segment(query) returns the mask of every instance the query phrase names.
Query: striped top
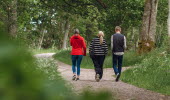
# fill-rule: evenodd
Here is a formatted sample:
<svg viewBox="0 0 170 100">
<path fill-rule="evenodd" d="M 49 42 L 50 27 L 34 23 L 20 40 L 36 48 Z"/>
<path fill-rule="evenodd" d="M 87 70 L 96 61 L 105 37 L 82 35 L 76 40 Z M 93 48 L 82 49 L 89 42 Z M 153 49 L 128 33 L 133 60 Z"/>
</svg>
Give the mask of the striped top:
<svg viewBox="0 0 170 100">
<path fill-rule="evenodd" d="M 91 41 L 91 43 L 90 42 L 89 53 L 92 52 L 94 50 L 94 55 L 106 55 L 108 51 L 108 46 L 107 45 L 105 39 L 103 39 L 103 42 L 102 45 L 100 45 L 100 40 L 99 37 L 95 38 Z M 94 46 L 93 46 L 94 45 Z M 93 48 L 94 47 L 94 48 Z"/>
</svg>

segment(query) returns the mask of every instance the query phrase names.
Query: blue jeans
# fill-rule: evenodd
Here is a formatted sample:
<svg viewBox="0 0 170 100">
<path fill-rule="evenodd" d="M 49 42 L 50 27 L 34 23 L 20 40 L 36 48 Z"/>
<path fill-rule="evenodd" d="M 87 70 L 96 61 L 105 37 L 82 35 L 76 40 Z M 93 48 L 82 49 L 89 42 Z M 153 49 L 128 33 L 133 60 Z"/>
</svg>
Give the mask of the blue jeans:
<svg viewBox="0 0 170 100">
<path fill-rule="evenodd" d="M 113 54 L 112 56 L 113 68 L 116 76 L 118 73 L 121 74 L 122 67 L 123 55 L 117 55 Z"/>
<path fill-rule="evenodd" d="M 83 56 L 84 55 L 73 55 L 71 56 L 72 60 L 72 70 L 75 75 L 76 71 L 76 66 L 77 68 L 77 74 L 79 77 L 80 73 L 80 66 Z"/>
</svg>

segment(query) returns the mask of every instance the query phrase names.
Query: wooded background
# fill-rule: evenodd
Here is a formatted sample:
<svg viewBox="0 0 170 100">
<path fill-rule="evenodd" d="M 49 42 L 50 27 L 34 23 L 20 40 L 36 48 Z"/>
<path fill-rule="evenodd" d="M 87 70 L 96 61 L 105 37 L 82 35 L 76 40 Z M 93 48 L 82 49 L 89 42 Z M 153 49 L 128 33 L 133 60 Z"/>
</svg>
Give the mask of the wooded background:
<svg viewBox="0 0 170 100">
<path fill-rule="evenodd" d="M 21 43 L 27 44 L 29 48 L 44 49 L 50 48 L 61 49 L 65 49 L 69 47 L 69 38 L 72 34 L 74 28 L 79 28 L 81 36 L 85 38 L 87 45 L 89 43 L 99 30 L 104 31 L 105 35 L 108 45 L 110 45 L 110 38 L 113 33 L 114 35 L 114 28 L 118 25 L 122 27 L 122 32 L 127 38 L 128 50 L 138 50 L 139 53 L 146 52 L 152 50 L 152 48 L 168 45 L 168 38 L 170 31 L 168 31 L 168 27 L 170 27 L 170 22 L 168 18 L 168 3 L 170 0 L 109 0 L 0 0 L 0 27 L 5 28 L 10 37 L 16 38 L 21 40 Z"/>
</svg>

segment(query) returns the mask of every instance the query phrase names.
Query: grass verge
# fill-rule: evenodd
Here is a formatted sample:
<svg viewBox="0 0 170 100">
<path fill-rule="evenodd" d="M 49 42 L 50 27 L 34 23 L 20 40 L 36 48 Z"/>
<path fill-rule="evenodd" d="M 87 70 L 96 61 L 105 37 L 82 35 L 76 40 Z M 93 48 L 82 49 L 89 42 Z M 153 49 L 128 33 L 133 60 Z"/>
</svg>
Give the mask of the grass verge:
<svg viewBox="0 0 170 100">
<path fill-rule="evenodd" d="M 133 51 L 127 51 L 129 52 L 125 52 L 124 57 L 123 64 L 124 68 L 126 66 L 134 66 L 136 64 L 141 63 L 142 59 L 144 59 L 145 56 L 140 56 L 136 53 Z M 72 64 L 71 59 L 70 50 L 62 50 L 64 51 L 57 52 L 55 56 L 53 57 L 56 59 L 60 61 L 70 65 Z M 94 66 L 90 57 L 89 58 L 89 54 L 86 55 L 88 56 L 84 56 L 82 61 L 81 66 L 83 68 L 90 68 L 90 69 L 94 68 Z M 110 53 L 109 55 L 107 55 L 104 62 L 104 66 L 102 67 L 107 68 L 112 68 L 112 57 Z"/>
<path fill-rule="evenodd" d="M 147 55 L 147 57 L 141 61 L 141 63 L 136 65 L 136 67 L 131 69 L 126 70 L 122 75 L 121 80 L 127 83 L 128 83 L 132 84 L 141 88 L 143 88 L 157 92 L 167 95 L 170 95 L 170 76 L 170 65 L 169 58 L 170 60 L 170 55 L 165 53 L 162 53 L 162 50 L 155 50 Z"/>
</svg>

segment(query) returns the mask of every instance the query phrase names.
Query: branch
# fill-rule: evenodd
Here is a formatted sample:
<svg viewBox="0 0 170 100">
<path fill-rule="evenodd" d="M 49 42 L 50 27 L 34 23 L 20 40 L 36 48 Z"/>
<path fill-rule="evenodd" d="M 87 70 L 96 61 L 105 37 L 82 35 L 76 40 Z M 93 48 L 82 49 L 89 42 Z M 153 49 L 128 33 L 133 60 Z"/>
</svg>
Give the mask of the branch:
<svg viewBox="0 0 170 100">
<path fill-rule="evenodd" d="M 86 3 L 79 1 L 80 2 L 75 2 L 76 5 L 72 5 L 65 0 L 62 1 L 66 2 L 64 3 L 71 7 L 86 6 L 89 5 L 95 5 L 91 3 Z"/>
<path fill-rule="evenodd" d="M 78 7 L 73 5 L 72 5 L 67 2 L 65 1 L 67 0 L 63 0 L 65 4 L 66 3 L 68 5 L 72 7 Z"/>
<path fill-rule="evenodd" d="M 103 0 L 96 0 L 105 10 L 107 8 L 106 4 L 101 1 Z"/>
<path fill-rule="evenodd" d="M 56 8 L 62 5 L 57 5 L 58 3 L 56 1 L 55 5 L 51 6 L 53 5 L 48 5 L 44 0 L 40 0 L 40 2 L 44 5 L 49 8 Z"/>
<path fill-rule="evenodd" d="M 8 8 L 8 4 L 3 1 L 1 1 L 0 2 L 2 2 L 2 6 L 4 4 L 6 8 Z"/>
</svg>

